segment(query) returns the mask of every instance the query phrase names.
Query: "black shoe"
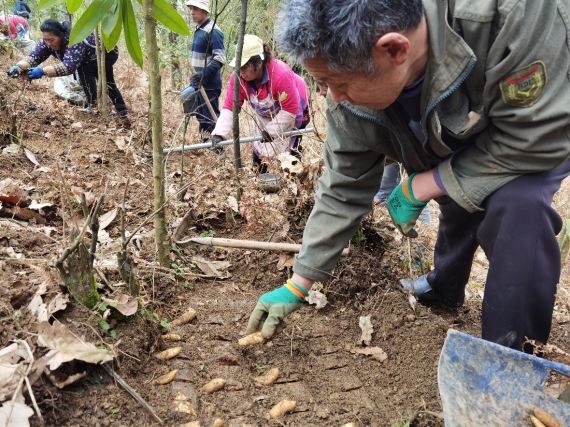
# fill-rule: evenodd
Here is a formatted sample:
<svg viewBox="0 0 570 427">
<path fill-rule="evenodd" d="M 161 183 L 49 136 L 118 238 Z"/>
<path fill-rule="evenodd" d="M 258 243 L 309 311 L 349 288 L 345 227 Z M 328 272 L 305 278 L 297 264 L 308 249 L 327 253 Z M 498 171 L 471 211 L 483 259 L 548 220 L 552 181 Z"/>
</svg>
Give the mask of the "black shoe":
<svg viewBox="0 0 570 427">
<path fill-rule="evenodd" d="M 113 119 L 126 119 L 129 115 L 129 111 L 127 110 L 121 110 L 123 111 L 118 111 L 113 117 Z"/>
</svg>

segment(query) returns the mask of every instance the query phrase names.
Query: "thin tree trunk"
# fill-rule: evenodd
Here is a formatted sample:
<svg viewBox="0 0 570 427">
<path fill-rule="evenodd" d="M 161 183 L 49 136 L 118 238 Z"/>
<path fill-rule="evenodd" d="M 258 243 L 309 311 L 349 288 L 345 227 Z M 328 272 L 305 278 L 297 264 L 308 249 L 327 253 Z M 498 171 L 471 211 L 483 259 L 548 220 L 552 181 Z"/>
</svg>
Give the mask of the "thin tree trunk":
<svg viewBox="0 0 570 427">
<path fill-rule="evenodd" d="M 143 0 L 143 5 L 144 23 L 147 46 L 150 101 L 150 108 L 149 115 L 152 127 L 153 157 L 154 199 L 154 206 L 155 210 L 160 209 L 164 203 L 165 199 L 163 167 L 163 157 L 162 107 L 161 90 L 161 77 L 159 69 L 157 40 L 156 37 L 156 26 L 153 8 L 153 0 Z M 164 209 L 156 214 L 154 221 L 155 229 L 155 238 L 157 249 L 157 260 L 162 267 L 169 268 L 169 262 L 170 244 L 168 238 L 166 226 L 166 215 Z"/>
<path fill-rule="evenodd" d="M 239 139 L 240 132 L 239 127 L 239 91 L 240 87 L 239 80 L 244 39 L 247 16 L 247 0 L 242 0 L 242 6 L 240 28 L 238 35 L 238 39 L 236 53 L 236 58 L 234 70 L 234 81 L 238 84 L 234 84 L 233 103 L 233 122 L 234 158 L 237 181 L 238 184 L 237 199 L 239 202 L 241 198 L 241 186 L 239 180 L 239 174 L 242 166 L 241 159 L 241 155 Z"/>
<path fill-rule="evenodd" d="M 101 52 L 99 40 L 99 25 L 97 25 L 95 29 L 95 42 L 96 50 L 97 66 L 98 74 L 97 89 L 97 93 L 96 97 L 99 102 L 101 99 L 101 81 L 100 77 L 101 73 Z M 93 104 L 92 108 L 96 107 Z"/>
<path fill-rule="evenodd" d="M 99 39 L 99 24 L 95 30 L 95 36 L 97 60 L 98 76 L 97 93 L 97 97 L 98 109 L 101 113 L 103 117 L 106 117 L 108 113 L 107 92 L 107 87 L 105 67 L 105 56 L 106 50 L 103 41 Z"/>
</svg>

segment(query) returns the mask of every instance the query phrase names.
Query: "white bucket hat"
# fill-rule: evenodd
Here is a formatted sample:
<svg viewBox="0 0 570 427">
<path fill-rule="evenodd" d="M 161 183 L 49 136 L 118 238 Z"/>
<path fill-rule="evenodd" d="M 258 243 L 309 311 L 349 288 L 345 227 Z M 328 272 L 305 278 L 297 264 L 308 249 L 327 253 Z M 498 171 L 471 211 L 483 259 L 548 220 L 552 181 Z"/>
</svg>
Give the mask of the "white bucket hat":
<svg viewBox="0 0 570 427">
<path fill-rule="evenodd" d="M 209 0 L 189 0 L 185 1 L 186 6 L 194 6 L 203 10 L 204 10 L 209 13 L 210 11 L 209 4 Z"/>
<path fill-rule="evenodd" d="M 254 35 L 250 35 L 246 34 L 244 37 L 244 41 L 242 53 L 241 63 L 240 67 L 244 65 L 248 62 L 250 58 L 254 56 L 259 55 L 263 58 L 263 54 L 264 50 L 263 46 L 263 42 L 258 36 Z M 231 67 L 235 67 L 235 57 L 230 64 Z"/>
</svg>

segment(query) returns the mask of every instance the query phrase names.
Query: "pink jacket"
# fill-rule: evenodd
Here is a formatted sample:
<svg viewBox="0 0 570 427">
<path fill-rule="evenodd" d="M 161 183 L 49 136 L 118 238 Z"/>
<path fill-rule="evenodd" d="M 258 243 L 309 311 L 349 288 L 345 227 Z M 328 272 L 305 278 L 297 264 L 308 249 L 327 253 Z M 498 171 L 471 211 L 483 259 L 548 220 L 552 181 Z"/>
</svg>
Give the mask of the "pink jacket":
<svg viewBox="0 0 570 427">
<path fill-rule="evenodd" d="M 244 101 L 248 101 L 255 113 L 254 118 L 256 124 L 254 132 L 258 136 L 264 128 L 274 139 L 283 132 L 300 127 L 303 119 L 303 111 L 308 108 L 308 89 L 303 79 L 294 73 L 288 65 L 278 59 L 272 59 L 267 65 L 260 85 L 255 90 L 252 84 L 240 78 L 239 107 L 243 105 Z M 232 72 L 223 107 L 215 129 L 211 134 L 229 138 L 232 128 L 231 114 L 233 105 L 233 90 L 235 82 L 234 75 Z M 253 148 L 260 157 L 274 157 L 280 153 L 286 151 L 290 148 L 290 141 L 280 141 L 276 139 L 274 144 L 253 143 Z"/>
<path fill-rule="evenodd" d="M 17 17 L 12 15 L 8 15 L 8 24 L 6 24 L 6 19 L 4 16 L 0 16 L 0 32 L 6 36 L 11 35 L 9 36 L 13 39 L 17 38 L 18 34 L 17 25 L 20 24 L 25 28 L 29 25 L 24 17 Z"/>
</svg>

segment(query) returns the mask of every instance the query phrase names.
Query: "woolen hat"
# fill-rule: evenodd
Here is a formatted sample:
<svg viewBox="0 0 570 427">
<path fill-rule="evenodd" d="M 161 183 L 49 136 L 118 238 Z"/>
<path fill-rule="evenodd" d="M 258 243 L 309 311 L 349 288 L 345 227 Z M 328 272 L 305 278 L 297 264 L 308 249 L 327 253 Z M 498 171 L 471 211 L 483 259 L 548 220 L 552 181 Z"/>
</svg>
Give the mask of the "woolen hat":
<svg viewBox="0 0 570 427">
<path fill-rule="evenodd" d="M 241 65 L 240 67 L 245 65 L 251 57 L 259 55 L 263 57 L 264 48 L 263 47 L 263 42 L 258 36 L 245 34 L 244 39 L 244 43 L 242 52 Z M 235 67 L 235 62 L 236 58 L 234 58 L 230 64 L 231 67 Z"/>
<path fill-rule="evenodd" d="M 209 13 L 210 11 L 209 4 L 209 0 L 188 0 L 184 3 L 188 6 L 194 6 L 203 10 L 204 10 Z"/>
</svg>

